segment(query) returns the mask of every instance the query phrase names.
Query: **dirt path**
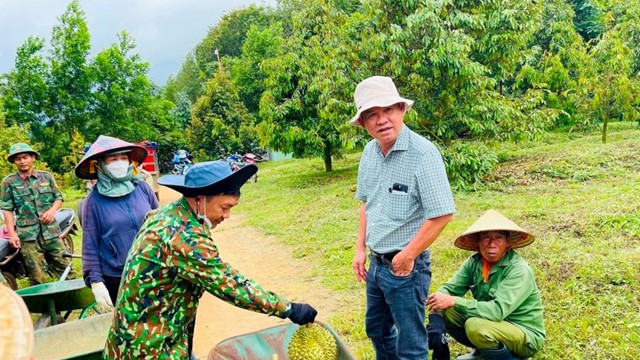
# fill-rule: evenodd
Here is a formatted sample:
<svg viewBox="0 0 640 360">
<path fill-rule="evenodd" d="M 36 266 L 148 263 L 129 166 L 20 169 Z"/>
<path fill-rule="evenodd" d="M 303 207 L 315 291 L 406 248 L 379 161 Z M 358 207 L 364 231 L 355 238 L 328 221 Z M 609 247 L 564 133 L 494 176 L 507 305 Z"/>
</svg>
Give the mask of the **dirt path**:
<svg viewBox="0 0 640 360">
<path fill-rule="evenodd" d="M 232 213 L 231 218 L 220 225 L 212 232 L 223 260 L 242 272 L 246 277 L 254 279 L 264 288 L 278 293 L 293 301 L 306 302 L 311 304 L 319 311 L 318 320 L 326 320 L 330 314 L 335 312 L 336 302 L 329 291 L 310 275 L 311 267 L 308 260 L 292 259 L 290 251 L 277 243 L 274 238 L 265 235 L 257 229 L 244 224 L 243 217 Z M 225 303 L 206 292 L 199 305 L 195 331 L 194 350 L 198 359 L 207 359 L 208 352 L 219 342 L 227 338 L 285 323 L 289 321 L 244 310 Z M 160 187 L 160 203 L 163 204 L 179 198 L 179 194 L 168 188 Z"/>
</svg>

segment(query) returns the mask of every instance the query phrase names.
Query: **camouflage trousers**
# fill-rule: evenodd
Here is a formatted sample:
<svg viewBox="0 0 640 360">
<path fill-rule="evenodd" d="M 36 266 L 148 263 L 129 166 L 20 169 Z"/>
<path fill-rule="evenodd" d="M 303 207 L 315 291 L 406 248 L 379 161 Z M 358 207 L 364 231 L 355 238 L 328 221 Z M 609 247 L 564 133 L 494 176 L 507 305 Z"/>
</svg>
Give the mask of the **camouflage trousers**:
<svg viewBox="0 0 640 360">
<path fill-rule="evenodd" d="M 40 233 L 36 241 L 25 241 L 21 242 L 21 251 L 25 261 L 26 269 L 31 285 L 35 285 L 47 282 L 46 271 L 58 280 L 71 260 L 62 256 L 65 251 L 65 247 L 61 239 L 57 238 L 51 239 L 44 239 Z M 72 268 L 66 279 L 73 279 L 76 277 L 75 272 Z"/>
</svg>

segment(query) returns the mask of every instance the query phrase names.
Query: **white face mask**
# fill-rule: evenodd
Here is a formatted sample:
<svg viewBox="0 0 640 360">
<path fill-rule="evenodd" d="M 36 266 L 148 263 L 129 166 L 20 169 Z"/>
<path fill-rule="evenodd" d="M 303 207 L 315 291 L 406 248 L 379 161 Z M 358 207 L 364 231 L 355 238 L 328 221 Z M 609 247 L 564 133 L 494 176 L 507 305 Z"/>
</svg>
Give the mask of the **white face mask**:
<svg viewBox="0 0 640 360">
<path fill-rule="evenodd" d="M 212 224 L 210 220 L 208 219 L 207 214 L 206 198 L 203 199 L 205 199 L 204 210 L 204 216 L 199 213 L 200 206 L 199 205 L 199 200 L 196 201 L 197 213 L 197 217 L 201 224 L 206 224 L 210 230 L 212 228 Z"/>
<path fill-rule="evenodd" d="M 107 170 L 109 171 L 114 178 L 119 179 L 124 177 L 127 175 L 129 168 L 130 163 L 126 160 L 116 160 L 106 165 Z"/>
</svg>

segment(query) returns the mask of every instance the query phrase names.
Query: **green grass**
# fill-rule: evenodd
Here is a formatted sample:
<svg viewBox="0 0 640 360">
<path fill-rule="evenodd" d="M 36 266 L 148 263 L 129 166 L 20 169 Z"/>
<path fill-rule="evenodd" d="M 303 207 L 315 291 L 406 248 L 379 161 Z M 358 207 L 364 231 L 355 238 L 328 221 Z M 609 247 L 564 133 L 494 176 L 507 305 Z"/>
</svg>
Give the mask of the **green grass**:
<svg viewBox="0 0 640 360">
<path fill-rule="evenodd" d="M 626 359 L 640 352 L 640 187 L 640 132 L 634 124 L 615 123 L 611 125 L 607 144 L 601 144 L 600 134 L 551 133 L 538 141 L 516 144 L 498 144 L 494 147 L 502 162 L 479 192 L 454 194 L 458 211 L 453 221 L 433 246 L 433 291 L 451 276 L 470 253 L 455 248 L 452 241 L 487 209 L 495 208 L 537 236 L 534 244 L 519 251 L 533 266 L 543 295 L 547 341 L 544 349 L 535 359 Z M 236 211 L 246 214 L 249 222 L 293 249 L 295 257 L 308 258 L 314 272 L 333 293 L 342 310 L 331 317 L 330 322 L 341 334 L 359 359 L 373 359 L 374 353 L 364 333 L 365 294 L 363 284 L 356 282 L 351 270 L 351 264 L 356 236 L 358 204 L 354 195 L 359 153 L 355 153 L 334 163 L 334 172 L 325 174 L 322 160 L 291 160 L 260 164 L 259 182 L 244 187 L 241 204 Z M 468 349 L 456 344 L 451 348 L 454 354 L 464 353 Z"/>
</svg>

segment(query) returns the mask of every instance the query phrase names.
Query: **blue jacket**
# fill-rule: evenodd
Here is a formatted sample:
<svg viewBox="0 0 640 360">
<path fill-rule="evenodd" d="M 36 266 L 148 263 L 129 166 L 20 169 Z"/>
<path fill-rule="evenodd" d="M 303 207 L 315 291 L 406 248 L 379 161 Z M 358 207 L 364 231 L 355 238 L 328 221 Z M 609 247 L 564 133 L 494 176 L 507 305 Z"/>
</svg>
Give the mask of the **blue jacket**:
<svg viewBox="0 0 640 360">
<path fill-rule="evenodd" d="M 151 187 L 141 180 L 136 185 L 133 191 L 125 196 L 115 198 L 103 196 L 97 191 L 92 191 L 87 197 L 83 207 L 82 218 L 83 229 L 82 248 L 82 264 L 84 280 L 88 287 L 92 282 L 104 282 L 103 275 L 114 277 L 121 277 L 125 261 L 133 241 L 143 222 L 147 212 L 158 207 L 158 201 Z"/>
</svg>

